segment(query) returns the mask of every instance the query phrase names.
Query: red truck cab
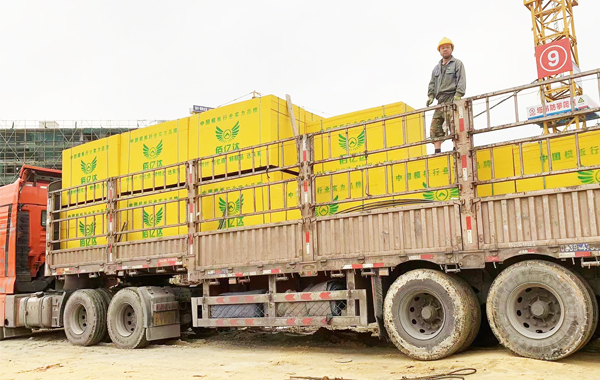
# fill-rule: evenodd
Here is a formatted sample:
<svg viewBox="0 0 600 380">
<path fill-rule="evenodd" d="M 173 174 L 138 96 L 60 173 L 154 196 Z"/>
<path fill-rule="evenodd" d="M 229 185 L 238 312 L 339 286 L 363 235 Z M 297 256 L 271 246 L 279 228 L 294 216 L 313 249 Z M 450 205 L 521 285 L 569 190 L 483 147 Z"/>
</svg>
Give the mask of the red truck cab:
<svg viewBox="0 0 600 380">
<path fill-rule="evenodd" d="M 47 191 L 49 183 L 61 178 L 61 171 L 25 165 L 21 169 L 17 180 L 13 183 L 0 188 L 0 312 L 4 312 L 4 302 L 6 295 L 39 291 L 44 290 L 48 285 L 50 280 L 44 278 L 44 271 L 46 240 L 46 221 Z"/>
</svg>

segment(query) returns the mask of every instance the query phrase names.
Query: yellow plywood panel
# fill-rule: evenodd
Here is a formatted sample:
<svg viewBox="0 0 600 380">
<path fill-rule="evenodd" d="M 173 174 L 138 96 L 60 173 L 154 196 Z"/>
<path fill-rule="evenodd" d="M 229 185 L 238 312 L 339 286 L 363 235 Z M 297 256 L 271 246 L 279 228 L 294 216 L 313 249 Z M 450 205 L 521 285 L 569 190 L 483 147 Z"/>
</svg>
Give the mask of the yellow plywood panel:
<svg viewBox="0 0 600 380">
<path fill-rule="evenodd" d="M 301 212 L 299 208 L 300 195 L 298 185 L 298 175 L 282 172 L 274 172 L 269 174 L 269 182 L 271 185 L 263 188 L 263 194 L 265 201 L 265 209 L 271 211 L 265 217 L 265 223 L 273 223 L 297 220 L 301 220 Z M 286 211 L 274 211 L 286 209 Z"/>
<path fill-rule="evenodd" d="M 210 110 L 190 118 L 189 146 L 190 158 L 199 158 L 217 155 L 283 139 L 294 137 L 290 116 L 287 107 L 287 101 L 269 95 L 229 105 Z M 289 142 L 284 144 L 248 150 L 239 155 L 232 153 L 227 156 L 203 161 L 201 166 L 202 174 L 204 178 L 216 175 L 254 168 L 278 167 L 292 165 L 297 162 L 297 154 L 295 142 Z M 305 130 L 306 118 L 313 118 L 311 114 L 294 105 L 294 115 L 299 133 Z"/>
<path fill-rule="evenodd" d="M 85 185 L 104 180 L 108 178 L 117 176 L 119 174 L 120 152 L 120 135 L 115 135 L 77 146 L 63 151 L 62 173 L 63 188 L 66 188 Z M 99 199 L 106 196 L 106 186 L 97 184 L 81 187 L 76 190 L 69 191 L 62 196 L 62 204 L 73 203 L 78 203 L 95 199 Z"/>
<path fill-rule="evenodd" d="M 90 247 L 108 244 L 105 236 L 107 233 L 107 217 L 106 219 L 107 208 L 105 204 L 77 209 L 61 213 L 61 219 L 69 218 L 69 220 L 60 223 L 60 234 L 61 240 L 69 240 L 61 243 L 61 249 L 80 248 Z"/>
<path fill-rule="evenodd" d="M 424 137 L 421 118 L 417 116 L 405 117 L 404 126 L 406 133 L 403 129 L 403 123 L 401 119 L 390 120 L 383 122 L 377 122 L 353 128 L 347 131 L 341 131 L 315 136 L 314 141 L 315 159 L 319 160 L 339 157 L 339 160 L 315 166 L 315 172 L 327 172 L 389 161 L 421 156 L 427 153 L 424 145 L 387 152 L 372 154 L 365 156 L 348 157 L 346 156 L 359 154 L 365 150 L 372 151 L 401 145 L 405 143 L 421 141 Z M 396 103 L 384 106 L 372 108 L 329 118 L 307 124 L 307 132 L 312 133 L 365 122 L 370 122 L 388 116 L 404 113 L 413 109 L 402 103 Z"/>
<path fill-rule="evenodd" d="M 130 200 L 118 202 L 117 221 L 118 227 L 121 232 L 132 231 L 123 235 L 122 241 L 132 241 L 172 236 L 185 235 L 188 231 L 187 224 L 186 191 L 172 191 L 129 199 Z M 182 226 L 177 226 L 180 224 L 185 224 Z"/>
<path fill-rule="evenodd" d="M 154 169 L 159 169 L 173 164 L 182 163 L 188 160 L 188 129 L 189 117 L 184 119 L 174 120 L 135 130 L 122 134 L 121 155 L 121 176 Z M 144 175 L 137 175 L 130 177 L 126 177 L 121 180 L 121 191 L 127 191 L 145 189 L 166 185 L 171 185 L 185 180 L 185 169 L 183 165 L 177 167 L 150 172 Z"/>
<path fill-rule="evenodd" d="M 356 205 L 358 202 L 346 202 L 340 203 L 338 202 L 362 197 L 366 194 L 363 187 L 364 181 L 363 174 L 359 171 L 335 174 L 330 176 L 323 176 L 316 177 L 314 182 L 316 198 L 316 202 L 322 205 L 315 210 L 317 216 L 324 216 L 338 213 Z"/>
<path fill-rule="evenodd" d="M 493 149 L 493 158 L 495 173 L 494 178 L 499 179 L 522 175 L 534 175 L 549 171 L 572 169 L 578 168 L 576 153 L 578 149 L 574 135 L 551 139 L 549 149 L 546 141 L 526 143 L 519 149 L 518 145 Z M 497 195 L 579 185 L 598 182 L 593 171 L 586 171 L 585 166 L 600 165 L 599 143 L 600 133 L 595 131 L 580 134 L 579 141 L 580 158 L 582 170 L 576 173 L 570 173 L 558 175 L 546 175 L 528 179 L 502 182 L 491 185 L 479 185 L 478 190 L 478 196 L 484 196 Z M 490 149 L 478 151 L 477 156 L 478 175 L 480 180 L 490 180 L 492 176 L 492 161 Z"/>
<path fill-rule="evenodd" d="M 398 200 L 409 199 L 443 201 L 458 198 L 458 189 L 430 190 L 428 188 L 448 186 L 455 182 L 454 171 L 454 161 L 452 157 L 437 157 L 409 162 L 345 173 L 341 173 L 316 177 L 315 184 L 316 201 L 321 204 L 316 211 L 318 216 L 329 215 L 350 210 L 355 211 L 379 207 L 390 207 L 400 204 Z M 397 193 L 415 190 L 415 194 L 398 195 L 391 197 L 385 197 L 386 194 Z M 341 202 L 348 200 L 360 198 L 367 198 L 367 196 L 380 197 L 376 199 L 351 202 Z M 429 180 L 429 186 L 427 186 L 427 176 Z"/>
<path fill-rule="evenodd" d="M 514 176 L 515 168 L 515 159 L 518 163 L 518 156 L 516 159 L 513 154 L 514 150 L 512 146 L 505 146 L 503 147 L 494 148 L 491 150 L 484 150 L 478 151 L 476 156 L 477 168 L 477 173 L 478 179 L 484 181 L 491 180 L 492 178 L 497 179 L 505 178 Z M 484 196 L 506 194 L 515 192 L 515 181 L 506 181 L 508 182 L 496 183 L 489 185 L 483 185 L 478 188 L 478 196 Z M 494 164 L 494 171 L 492 171 L 492 156 Z"/>
<path fill-rule="evenodd" d="M 265 218 L 263 214 L 249 216 L 244 214 L 259 212 L 267 210 L 262 187 L 256 187 L 266 183 L 270 180 L 266 175 L 262 174 L 252 176 L 232 179 L 205 185 L 200 185 L 198 190 L 201 195 L 200 200 L 201 216 L 202 220 L 218 219 L 217 220 L 201 223 L 200 228 L 201 231 L 209 231 L 246 226 L 257 225 L 265 223 Z M 232 190 L 229 192 L 224 192 L 228 190 Z"/>
</svg>

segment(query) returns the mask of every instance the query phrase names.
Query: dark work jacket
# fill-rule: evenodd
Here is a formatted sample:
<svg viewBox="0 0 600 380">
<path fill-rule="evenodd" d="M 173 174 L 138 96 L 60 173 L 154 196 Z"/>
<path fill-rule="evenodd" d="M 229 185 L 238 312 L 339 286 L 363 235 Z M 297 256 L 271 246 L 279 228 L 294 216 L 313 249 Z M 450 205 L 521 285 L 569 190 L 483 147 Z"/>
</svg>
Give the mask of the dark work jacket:
<svg viewBox="0 0 600 380">
<path fill-rule="evenodd" d="M 445 74 L 442 76 L 442 60 L 434 67 L 428 90 L 428 96 L 432 96 L 437 99 L 442 95 L 452 95 L 457 94 L 463 97 L 466 91 L 466 75 L 463 63 L 459 60 L 453 57 L 452 56 L 446 66 Z"/>
</svg>

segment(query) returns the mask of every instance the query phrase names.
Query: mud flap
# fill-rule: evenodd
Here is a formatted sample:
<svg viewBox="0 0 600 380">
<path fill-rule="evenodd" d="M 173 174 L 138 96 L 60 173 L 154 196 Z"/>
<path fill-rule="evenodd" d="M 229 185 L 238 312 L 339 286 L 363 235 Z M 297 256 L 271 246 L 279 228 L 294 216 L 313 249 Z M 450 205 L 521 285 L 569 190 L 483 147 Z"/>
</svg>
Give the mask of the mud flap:
<svg viewBox="0 0 600 380">
<path fill-rule="evenodd" d="M 384 325 L 383 312 L 383 308 L 384 300 L 382 280 L 380 276 L 371 276 L 371 280 L 373 300 L 374 312 L 375 317 L 378 327 L 378 335 L 380 339 L 385 341 L 389 341 L 386 329 Z"/>
<path fill-rule="evenodd" d="M 24 327 L 10 328 L 9 328 L 4 327 L 0 328 L 0 340 L 18 337 L 30 336 L 33 333 L 31 329 L 25 328 Z"/>
<path fill-rule="evenodd" d="M 139 287 L 137 291 L 140 297 L 142 303 L 144 314 L 144 327 L 146 327 L 146 339 L 149 341 L 180 337 L 180 326 L 179 303 L 173 291 L 167 287 Z"/>
</svg>

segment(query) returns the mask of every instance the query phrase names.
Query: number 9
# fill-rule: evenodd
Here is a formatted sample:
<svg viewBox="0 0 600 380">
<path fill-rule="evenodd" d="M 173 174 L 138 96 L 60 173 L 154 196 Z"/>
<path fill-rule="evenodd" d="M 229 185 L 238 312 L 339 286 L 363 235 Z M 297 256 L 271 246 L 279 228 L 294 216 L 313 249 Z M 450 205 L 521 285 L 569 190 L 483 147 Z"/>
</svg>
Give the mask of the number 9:
<svg viewBox="0 0 600 380">
<path fill-rule="evenodd" d="M 560 57 L 559 56 L 559 52 L 556 50 L 551 50 L 548 55 L 549 65 L 553 67 L 558 65 Z"/>
</svg>

